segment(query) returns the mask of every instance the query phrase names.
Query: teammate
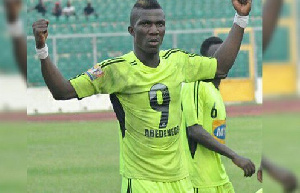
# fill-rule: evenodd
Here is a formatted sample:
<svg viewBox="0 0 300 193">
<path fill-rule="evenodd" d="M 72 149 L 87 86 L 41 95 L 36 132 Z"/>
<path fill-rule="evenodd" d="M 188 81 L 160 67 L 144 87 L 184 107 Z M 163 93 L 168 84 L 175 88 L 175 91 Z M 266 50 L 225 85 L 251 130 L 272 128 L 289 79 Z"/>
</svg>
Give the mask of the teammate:
<svg viewBox="0 0 300 193">
<path fill-rule="evenodd" d="M 182 127 L 187 129 L 183 131 L 183 143 L 185 150 L 191 180 L 194 188 L 194 192 L 213 193 L 234 193 L 234 189 L 222 163 L 220 155 L 208 149 L 215 150 L 207 145 L 208 141 L 213 141 L 213 136 L 217 141 L 219 147 L 226 149 L 230 152 L 230 156 L 226 156 L 229 158 L 235 163 L 234 156 L 237 154 L 224 145 L 225 143 L 226 115 L 225 106 L 220 93 L 219 88 L 221 80 L 216 78 L 211 81 L 213 82 L 197 81 L 198 82 L 184 84 L 182 91 L 182 100 L 183 118 Z M 223 42 L 219 37 L 210 37 L 204 41 L 201 47 L 201 51 L 202 56 L 211 57 L 222 44 Z M 248 167 L 242 167 L 245 176 L 251 176 L 255 171 L 255 165 L 248 159 L 240 157 Z"/>
<path fill-rule="evenodd" d="M 224 78 L 233 64 L 239 50 L 251 7 L 251 0 L 244 1 L 232 0 L 233 6 L 237 12 L 233 25 L 228 37 L 212 58 L 201 57 L 195 54 L 189 54 L 178 49 L 163 51 L 159 50 L 165 34 L 165 15 L 163 10 L 156 0 L 138 0 L 132 9 L 130 17 L 130 25 L 127 30 L 133 36 L 134 50 L 120 57 L 104 61 L 97 64 L 86 72 L 71 80 L 65 79 L 50 59 L 46 42 L 48 34 L 48 21 L 43 19 L 34 23 L 33 28 L 38 56 L 41 60 L 41 69 L 45 81 L 54 98 L 58 100 L 65 100 L 73 98 L 82 98 L 101 93 L 108 93 L 120 124 L 120 131 L 122 136 L 120 158 L 122 160 L 120 168 L 122 179 L 122 192 L 151 192 L 162 193 L 193 192 L 192 185 L 188 179 L 186 164 L 182 159 L 184 150 L 180 144 L 181 107 L 180 102 L 182 82 L 193 82 L 197 80 L 211 79 L 215 77 Z M 239 166 L 243 167 L 240 157 L 235 157 Z M 230 154 L 226 150 L 225 155 Z"/>
</svg>

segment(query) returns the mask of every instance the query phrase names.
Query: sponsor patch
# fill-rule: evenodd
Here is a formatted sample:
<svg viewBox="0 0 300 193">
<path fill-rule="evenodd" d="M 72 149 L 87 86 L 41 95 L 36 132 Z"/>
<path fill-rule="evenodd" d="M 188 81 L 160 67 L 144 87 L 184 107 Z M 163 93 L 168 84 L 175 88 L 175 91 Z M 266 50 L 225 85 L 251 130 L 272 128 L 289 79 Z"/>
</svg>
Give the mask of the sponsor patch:
<svg viewBox="0 0 300 193">
<path fill-rule="evenodd" d="M 212 126 L 213 131 L 213 135 L 216 140 L 223 144 L 225 144 L 226 130 L 226 121 L 224 120 L 214 120 L 213 123 L 213 128 Z"/>
<path fill-rule="evenodd" d="M 95 66 L 88 70 L 86 73 L 92 81 L 102 76 L 103 76 L 104 73 L 99 65 L 95 65 Z"/>
</svg>

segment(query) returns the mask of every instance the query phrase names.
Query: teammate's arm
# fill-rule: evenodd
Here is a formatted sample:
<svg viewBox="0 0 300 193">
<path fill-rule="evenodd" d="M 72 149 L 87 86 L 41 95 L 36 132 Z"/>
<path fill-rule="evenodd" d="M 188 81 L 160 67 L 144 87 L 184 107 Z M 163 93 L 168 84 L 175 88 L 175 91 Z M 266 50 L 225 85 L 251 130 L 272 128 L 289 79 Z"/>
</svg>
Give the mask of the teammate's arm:
<svg viewBox="0 0 300 193">
<path fill-rule="evenodd" d="M 276 25 L 280 12 L 283 1 L 284 0 L 267 0 L 264 5 L 263 10 L 263 50 L 265 50 L 265 49 L 269 43 Z"/>
<path fill-rule="evenodd" d="M 12 35 L 12 38 L 14 53 L 17 63 L 18 66 L 24 78 L 28 77 L 27 76 L 27 47 L 26 42 L 25 35 L 20 35 L 23 33 L 20 31 L 15 33 L 19 35 Z M 21 10 L 22 3 L 21 0 L 12 1 L 10 0 L 5 0 L 6 16 L 8 24 L 10 24 L 18 22 L 19 18 L 19 14 Z"/>
<path fill-rule="evenodd" d="M 226 146 L 220 143 L 209 133 L 203 128 L 203 119 L 204 109 L 203 105 L 206 98 L 204 87 L 199 87 L 203 89 L 198 92 L 194 94 L 194 88 L 198 87 L 196 83 L 191 83 L 183 85 L 181 102 L 182 102 L 183 117 L 186 123 L 187 129 L 187 137 L 209 149 L 227 157 L 231 159 L 236 165 L 244 170 L 244 176 L 252 176 L 255 172 L 255 167 L 253 163 L 248 159 L 242 157 L 237 154 L 232 150 Z M 195 105 L 195 101 L 194 96 L 196 94 L 199 100 L 196 103 L 199 105 Z M 197 106 L 197 108 L 194 107 Z"/>
<path fill-rule="evenodd" d="M 261 165 L 262 170 L 265 170 L 271 177 L 277 181 L 284 187 L 284 191 L 287 192 L 293 192 L 297 187 L 297 179 L 294 174 L 289 171 L 286 169 L 278 166 L 273 163 L 269 160 L 265 158 L 262 158 Z M 261 178 L 262 180 L 262 177 Z"/>
<path fill-rule="evenodd" d="M 222 155 L 227 157 L 232 160 L 233 163 L 239 167 L 244 170 L 244 176 L 249 177 L 247 176 L 252 176 L 255 172 L 255 166 L 250 159 L 245 158 L 241 156 L 240 156 L 228 147 L 227 146 L 220 143 L 209 134 L 201 125 L 195 124 L 195 125 L 188 127 L 188 137 L 192 139 L 198 143 L 209 149 Z"/>
<path fill-rule="evenodd" d="M 52 62 L 49 56 L 45 59 L 41 59 L 41 66 L 42 74 L 44 78 L 46 84 L 53 96 L 55 100 L 67 100 L 73 98 L 77 98 L 77 95 L 75 90 L 71 84 L 68 80 L 64 78 L 58 69 Z M 48 34 L 48 26 L 49 22 L 44 19 L 42 19 L 35 22 L 34 23 L 32 27 L 33 27 L 33 32 L 35 37 L 36 45 L 36 49 L 40 49 L 45 47 L 46 41 Z"/>
<path fill-rule="evenodd" d="M 233 65 L 239 51 L 240 47 L 243 37 L 244 32 L 244 28 L 242 28 L 236 24 L 233 24 L 233 25 L 226 39 L 219 48 L 214 55 L 214 56 L 217 60 L 218 64 L 216 76 L 221 77 L 222 77 L 226 76 Z M 252 0 L 232 0 L 233 7 L 240 16 L 246 16 L 250 14 L 251 8 Z"/>
</svg>

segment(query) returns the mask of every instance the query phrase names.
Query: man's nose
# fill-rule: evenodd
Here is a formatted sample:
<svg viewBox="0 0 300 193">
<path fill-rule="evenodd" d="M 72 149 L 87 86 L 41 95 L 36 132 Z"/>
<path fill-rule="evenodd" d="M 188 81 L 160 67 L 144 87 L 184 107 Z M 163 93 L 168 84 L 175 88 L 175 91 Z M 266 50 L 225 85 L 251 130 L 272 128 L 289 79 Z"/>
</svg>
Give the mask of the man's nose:
<svg viewBox="0 0 300 193">
<path fill-rule="evenodd" d="M 158 27 L 154 24 L 152 24 L 149 31 L 151 33 L 149 34 L 153 34 L 157 35 L 159 32 Z"/>
</svg>

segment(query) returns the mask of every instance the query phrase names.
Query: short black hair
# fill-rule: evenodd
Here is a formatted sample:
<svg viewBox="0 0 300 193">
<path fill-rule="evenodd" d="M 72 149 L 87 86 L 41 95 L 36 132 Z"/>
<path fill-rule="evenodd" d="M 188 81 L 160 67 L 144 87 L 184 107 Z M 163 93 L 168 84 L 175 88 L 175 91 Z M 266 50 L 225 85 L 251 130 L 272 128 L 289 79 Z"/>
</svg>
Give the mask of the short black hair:
<svg viewBox="0 0 300 193">
<path fill-rule="evenodd" d="M 137 9 L 162 9 L 162 8 L 158 2 L 156 1 L 158 0 L 137 0 L 133 7 L 131 11 L 130 18 L 130 24 L 133 25 L 134 25 L 134 21 L 135 19 L 134 14 L 134 10 Z"/>
<path fill-rule="evenodd" d="M 201 55 L 203 56 L 207 56 L 207 51 L 209 50 L 210 46 L 218 44 L 222 44 L 223 42 L 223 40 L 222 39 L 218 37 L 213 36 L 211 37 L 210 37 L 204 40 L 204 41 L 201 46 L 200 51 Z"/>
<path fill-rule="evenodd" d="M 137 1 L 133 7 L 134 8 L 150 9 L 162 9 L 160 5 L 157 1 L 158 0 L 137 0 Z"/>
</svg>

